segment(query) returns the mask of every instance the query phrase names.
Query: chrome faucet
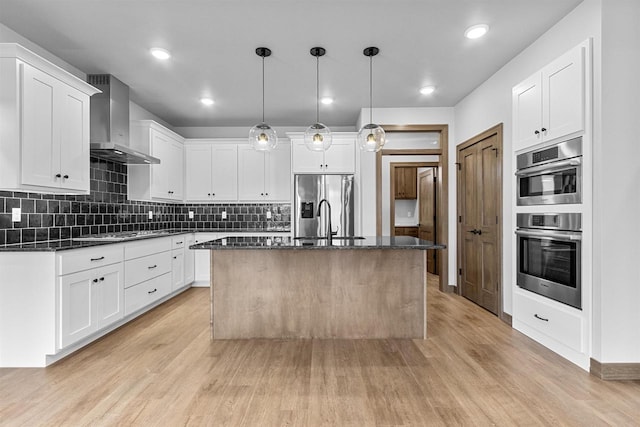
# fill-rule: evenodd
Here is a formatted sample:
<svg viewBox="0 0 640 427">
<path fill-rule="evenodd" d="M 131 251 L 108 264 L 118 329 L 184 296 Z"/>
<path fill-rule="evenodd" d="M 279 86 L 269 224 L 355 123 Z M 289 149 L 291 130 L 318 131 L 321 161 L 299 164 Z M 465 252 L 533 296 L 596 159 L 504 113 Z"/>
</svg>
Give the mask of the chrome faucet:
<svg viewBox="0 0 640 427">
<path fill-rule="evenodd" d="M 317 216 L 320 217 L 321 211 L 321 209 L 323 202 L 326 203 L 328 210 L 328 227 L 326 235 L 326 238 L 329 245 L 333 244 L 332 243 L 332 235 L 331 214 L 331 206 L 328 200 L 327 199 L 323 199 L 319 202 L 318 207 Z"/>
</svg>

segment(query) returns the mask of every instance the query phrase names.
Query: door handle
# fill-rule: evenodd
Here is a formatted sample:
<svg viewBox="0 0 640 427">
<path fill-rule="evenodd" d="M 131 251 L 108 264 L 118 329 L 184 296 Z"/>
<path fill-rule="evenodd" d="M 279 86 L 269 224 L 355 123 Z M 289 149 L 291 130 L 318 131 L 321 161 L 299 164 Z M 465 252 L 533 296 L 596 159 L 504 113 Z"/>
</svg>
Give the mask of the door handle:
<svg viewBox="0 0 640 427">
<path fill-rule="evenodd" d="M 481 235 L 482 233 L 482 231 L 478 229 L 471 229 L 473 230 L 468 230 L 469 233 L 472 233 L 477 235 Z"/>
</svg>

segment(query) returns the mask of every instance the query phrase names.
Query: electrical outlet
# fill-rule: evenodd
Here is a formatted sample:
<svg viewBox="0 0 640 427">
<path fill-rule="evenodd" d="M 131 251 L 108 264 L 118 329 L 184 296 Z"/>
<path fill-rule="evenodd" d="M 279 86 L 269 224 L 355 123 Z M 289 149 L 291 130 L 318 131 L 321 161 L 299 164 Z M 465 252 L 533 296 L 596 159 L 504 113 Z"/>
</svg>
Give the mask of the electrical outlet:
<svg viewBox="0 0 640 427">
<path fill-rule="evenodd" d="M 153 211 L 148 211 L 148 219 L 153 219 Z"/>
<path fill-rule="evenodd" d="M 21 208 L 12 208 L 12 222 L 20 222 L 21 220 Z"/>
<path fill-rule="evenodd" d="M 193 211 L 189 211 L 188 214 L 188 218 L 190 219 L 194 219 L 194 213 Z"/>
<path fill-rule="evenodd" d="M 267 219 L 271 219 L 272 218 L 272 214 L 271 211 L 267 211 L 266 213 L 266 217 Z"/>
<path fill-rule="evenodd" d="M 227 219 L 227 215 L 226 211 L 222 211 L 222 212 L 221 216 L 222 220 L 226 220 Z"/>
</svg>

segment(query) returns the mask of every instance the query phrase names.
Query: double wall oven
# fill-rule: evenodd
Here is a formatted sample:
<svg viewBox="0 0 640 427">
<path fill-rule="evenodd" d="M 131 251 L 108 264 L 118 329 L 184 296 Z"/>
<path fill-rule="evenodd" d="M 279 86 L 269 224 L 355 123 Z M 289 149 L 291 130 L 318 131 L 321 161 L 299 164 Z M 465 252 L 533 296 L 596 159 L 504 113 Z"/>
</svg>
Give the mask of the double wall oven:
<svg viewBox="0 0 640 427">
<path fill-rule="evenodd" d="M 517 261 L 517 285 L 521 288 L 531 291 L 576 308 L 582 309 L 581 287 L 582 221 L 582 213 L 527 213 L 519 212 L 516 217 Z M 521 154 L 517 156 L 517 206 L 524 206 L 582 204 L 582 137 L 573 139 Z"/>
</svg>

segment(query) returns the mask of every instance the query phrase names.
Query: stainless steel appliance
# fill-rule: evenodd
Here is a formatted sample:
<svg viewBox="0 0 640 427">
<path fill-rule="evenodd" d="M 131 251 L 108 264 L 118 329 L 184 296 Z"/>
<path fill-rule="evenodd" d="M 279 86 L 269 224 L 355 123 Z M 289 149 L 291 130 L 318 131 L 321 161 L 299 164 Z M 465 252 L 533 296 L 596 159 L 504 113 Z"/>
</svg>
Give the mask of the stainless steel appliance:
<svg viewBox="0 0 640 427">
<path fill-rule="evenodd" d="M 582 137 L 573 139 L 555 144 L 551 146 L 517 155 L 517 205 L 538 205 L 582 203 Z"/>
<path fill-rule="evenodd" d="M 580 213 L 517 213 L 517 240 L 517 285 L 522 288 L 545 296 L 568 305 L 581 309 L 581 242 L 582 238 Z"/>
<path fill-rule="evenodd" d="M 354 236 L 354 175 L 340 175 L 301 174 L 295 175 L 294 184 L 294 237 L 322 237 L 327 236 L 328 222 L 333 225 L 333 235 L 338 238 Z M 330 209 L 326 206 L 320 207 L 320 202 L 323 198 L 327 200 L 331 207 Z M 331 211 L 331 222 L 327 219 Z"/>
<path fill-rule="evenodd" d="M 87 76 L 87 82 L 102 91 L 92 96 L 90 100 L 90 152 L 92 156 L 119 163 L 130 164 L 160 164 L 160 159 L 135 150 L 129 147 L 129 87 L 113 76 L 106 74 L 93 74 Z"/>
</svg>

